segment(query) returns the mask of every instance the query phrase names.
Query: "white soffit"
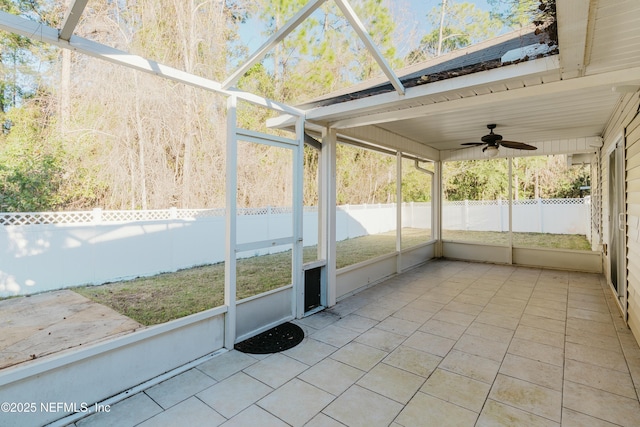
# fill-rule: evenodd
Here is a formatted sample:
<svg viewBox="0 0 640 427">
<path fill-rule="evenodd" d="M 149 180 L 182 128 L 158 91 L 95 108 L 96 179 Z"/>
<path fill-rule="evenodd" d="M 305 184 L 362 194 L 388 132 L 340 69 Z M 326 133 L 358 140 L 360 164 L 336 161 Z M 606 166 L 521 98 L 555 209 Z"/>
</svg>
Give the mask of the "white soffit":
<svg viewBox="0 0 640 427">
<path fill-rule="evenodd" d="M 605 87 L 609 90 L 613 86 L 635 82 L 640 78 L 640 67 L 573 79 L 553 82 L 531 86 L 524 86 L 518 89 L 506 90 L 479 95 L 449 99 L 419 106 L 409 105 L 408 101 L 412 99 L 413 93 L 408 90 L 404 109 L 401 101 L 387 94 L 364 99 L 369 103 L 358 105 L 355 109 L 360 116 L 349 119 L 338 120 L 333 122 L 322 115 L 320 110 L 329 113 L 327 117 L 335 117 L 330 107 L 314 110 L 307 113 L 307 120 L 327 121 L 337 128 L 347 128 L 417 118 L 434 113 L 453 112 L 468 108 L 490 108 L 492 104 L 504 104 L 510 102 L 524 102 L 531 97 L 569 95 L 574 91 L 580 91 L 590 89 Z M 449 80 L 456 80 L 461 79 L 461 85 L 475 77 L 471 75 Z M 346 107 L 339 104 L 334 107 L 346 110 Z M 382 102 L 385 96 L 392 99 L 387 102 Z M 356 103 L 363 100 L 357 100 L 346 104 Z M 343 117 L 350 112 L 342 111 Z M 490 73 L 492 70 L 476 74 Z"/>
<path fill-rule="evenodd" d="M 481 88 L 485 87 L 489 88 L 495 83 L 512 80 L 529 80 L 535 77 L 555 75 L 559 75 L 559 63 L 555 56 L 521 63 L 413 87 L 406 90 L 405 95 L 401 96 L 394 92 L 389 92 L 313 109 L 307 112 L 307 120 L 329 123 L 337 127 L 353 127 L 415 117 L 422 115 L 415 107 L 423 104 L 432 104 L 436 102 L 432 97 L 443 96 L 447 99 L 462 99 L 461 91 L 467 93 L 470 98 L 478 98 L 482 92 Z M 552 81 L 558 78 L 548 77 Z"/>
<path fill-rule="evenodd" d="M 587 75 L 640 65 L 640 10 L 640 0 L 614 0 L 601 1 L 592 1 L 592 9 L 590 13 L 585 65 Z"/>
<path fill-rule="evenodd" d="M 557 2 L 558 39 L 558 43 L 560 47 L 560 62 L 563 78 L 565 79 L 584 75 L 587 42 L 588 26 L 590 15 L 590 0 L 562 0 Z"/>
</svg>

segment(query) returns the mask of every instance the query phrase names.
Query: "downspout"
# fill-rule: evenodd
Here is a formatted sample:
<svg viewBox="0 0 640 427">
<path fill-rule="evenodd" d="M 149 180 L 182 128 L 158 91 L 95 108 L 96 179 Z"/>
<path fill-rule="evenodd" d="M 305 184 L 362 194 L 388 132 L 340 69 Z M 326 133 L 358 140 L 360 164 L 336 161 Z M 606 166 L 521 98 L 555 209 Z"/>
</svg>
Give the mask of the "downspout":
<svg viewBox="0 0 640 427">
<path fill-rule="evenodd" d="M 415 159 L 415 168 L 419 171 L 421 171 L 428 174 L 433 178 L 434 174 L 434 172 L 424 168 L 420 167 L 419 164 L 420 161 L 417 159 Z"/>
</svg>

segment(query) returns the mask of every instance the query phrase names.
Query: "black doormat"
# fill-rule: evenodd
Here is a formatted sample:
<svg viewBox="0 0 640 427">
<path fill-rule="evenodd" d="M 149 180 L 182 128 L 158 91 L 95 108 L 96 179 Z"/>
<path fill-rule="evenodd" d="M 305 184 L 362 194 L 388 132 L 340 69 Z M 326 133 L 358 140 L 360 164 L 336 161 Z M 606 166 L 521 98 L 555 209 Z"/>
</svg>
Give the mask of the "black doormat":
<svg viewBox="0 0 640 427">
<path fill-rule="evenodd" d="M 234 348 L 239 351 L 246 353 L 257 354 L 267 354 L 280 352 L 294 347 L 302 341 L 304 337 L 304 332 L 300 327 L 290 322 L 287 322 L 264 332 L 246 340 L 236 344 Z"/>
</svg>

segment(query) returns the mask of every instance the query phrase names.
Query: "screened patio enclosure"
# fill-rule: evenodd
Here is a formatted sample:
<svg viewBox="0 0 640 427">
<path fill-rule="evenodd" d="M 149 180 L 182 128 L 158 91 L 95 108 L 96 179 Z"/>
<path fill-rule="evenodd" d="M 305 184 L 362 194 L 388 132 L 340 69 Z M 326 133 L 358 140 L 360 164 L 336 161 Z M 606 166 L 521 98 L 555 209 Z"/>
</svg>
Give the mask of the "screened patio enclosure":
<svg viewBox="0 0 640 427">
<path fill-rule="evenodd" d="M 50 359 L 38 361 L 0 373 L 1 400 L 27 400 L 36 393 L 47 401 L 100 401 L 167 372 L 232 347 L 239 341 L 282 323 L 334 305 L 341 299 L 437 257 L 492 263 L 604 273 L 619 304 L 620 311 L 637 339 L 640 335 L 640 247 L 638 243 L 640 210 L 640 125 L 637 116 L 640 105 L 640 41 L 630 29 L 640 25 L 640 6 L 635 2 L 560 1 L 557 5 L 557 32 L 541 40 L 531 27 L 401 70 L 393 71 L 346 0 L 334 0 L 386 76 L 300 105 L 290 106 L 233 88 L 236 81 L 326 1 L 312 0 L 221 84 L 75 35 L 74 31 L 88 0 L 72 1 L 61 28 L 54 28 L 0 11 L 0 28 L 8 31 L 227 97 L 227 141 L 225 302 L 223 306 Z M 568 155 L 572 162 L 590 164 L 592 195 L 589 211 L 591 250 L 579 251 L 522 247 L 513 242 L 517 211 L 511 196 L 504 203 L 506 244 L 491 244 L 448 239 L 443 236 L 442 168 L 447 162 L 486 159 L 483 147 L 460 148 L 462 143 L 479 140 L 491 122 L 505 139 L 536 146 L 536 151 L 521 151 L 501 146 L 495 157 L 506 161 L 510 188 L 514 158 L 527 155 Z M 336 267 L 336 154 L 338 144 L 348 144 L 396 157 L 395 251 L 341 269 Z M 290 153 L 292 159 L 291 232 L 276 239 L 262 240 L 257 236 L 241 237 L 236 227 L 236 199 L 237 146 L 244 143 L 266 144 Z M 239 253 L 277 246 L 291 247 L 291 284 L 242 301 L 236 301 L 235 263 Z M 433 187 L 427 237 L 414 247 L 403 246 L 403 212 L 401 193 L 402 172 L 412 167 L 428 176 Z M 303 263 L 302 151 L 305 141 L 320 150 L 318 222 L 318 250 L 316 260 Z M 239 101 L 276 111 L 280 115 L 266 123 L 271 128 L 291 130 L 289 138 L 238 128 L 235 113 Z M 38 414 L 38 424 L 58 419 L 61 414 Z M 162 356 L 143 365 L 139 355 L 153 353 Z M 60 396 L 59 384 L 67 384 L 76 377 L 75 385 Z M 307 292 L 305 277 L 320 284 Z M 304 303 L 311 291 L 319 296 L 314 303 Z"/>
</svg>

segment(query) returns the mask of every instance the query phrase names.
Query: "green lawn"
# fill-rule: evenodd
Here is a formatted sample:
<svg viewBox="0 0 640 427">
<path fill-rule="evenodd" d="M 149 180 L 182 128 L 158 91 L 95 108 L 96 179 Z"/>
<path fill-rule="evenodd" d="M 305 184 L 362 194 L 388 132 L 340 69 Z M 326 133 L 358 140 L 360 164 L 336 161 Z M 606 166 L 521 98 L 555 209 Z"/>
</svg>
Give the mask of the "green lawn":
<svg viewBox="0 0 640 427">
<path fill-rule="evenodd" d="M 155 325 L 224 304 L 224 262 L 150 277 L 96 286 L 77 287 L 73 290 L 95 301 L 103 304 L 145 325 Z M 276 254 L 240 259 L 237 263 L 237 299 L 242 299 L 291 283 L 291 251 Z M 337 242 L 337 269 L 382 255 L 395 252 L 396 244 L 395 232 L 360 237 Z M 514 245 L 585 250 L 590 250 L 588 241 L 582 236 L 556 235 L 533 233 L 514 233 Z M 505 233 L 485 232 L 445 231 L 443 237 L 447 240 L 472 241 L 476 242 L 506 244 L 508 237 Z M 426 242 L 430 233 L 424 230 L 403 229 L 403 249 Z M 316 260 L 316 247 L 306 247 L 303 255 L 305 262 Z"/>
<path fill-rule="evenodd" d="M 581 235 L 535 233 L 513 232 L 513 245 L 517 247 L 551 248 L 560 249 L 583 250 L 591 251 L 591 246 L 585 236 Z M 509 239 L 508 232 L 463 231 L 459 230 L 443 230 L 443 239 L 448 240 L 507 245 Z"/>
</svg>

